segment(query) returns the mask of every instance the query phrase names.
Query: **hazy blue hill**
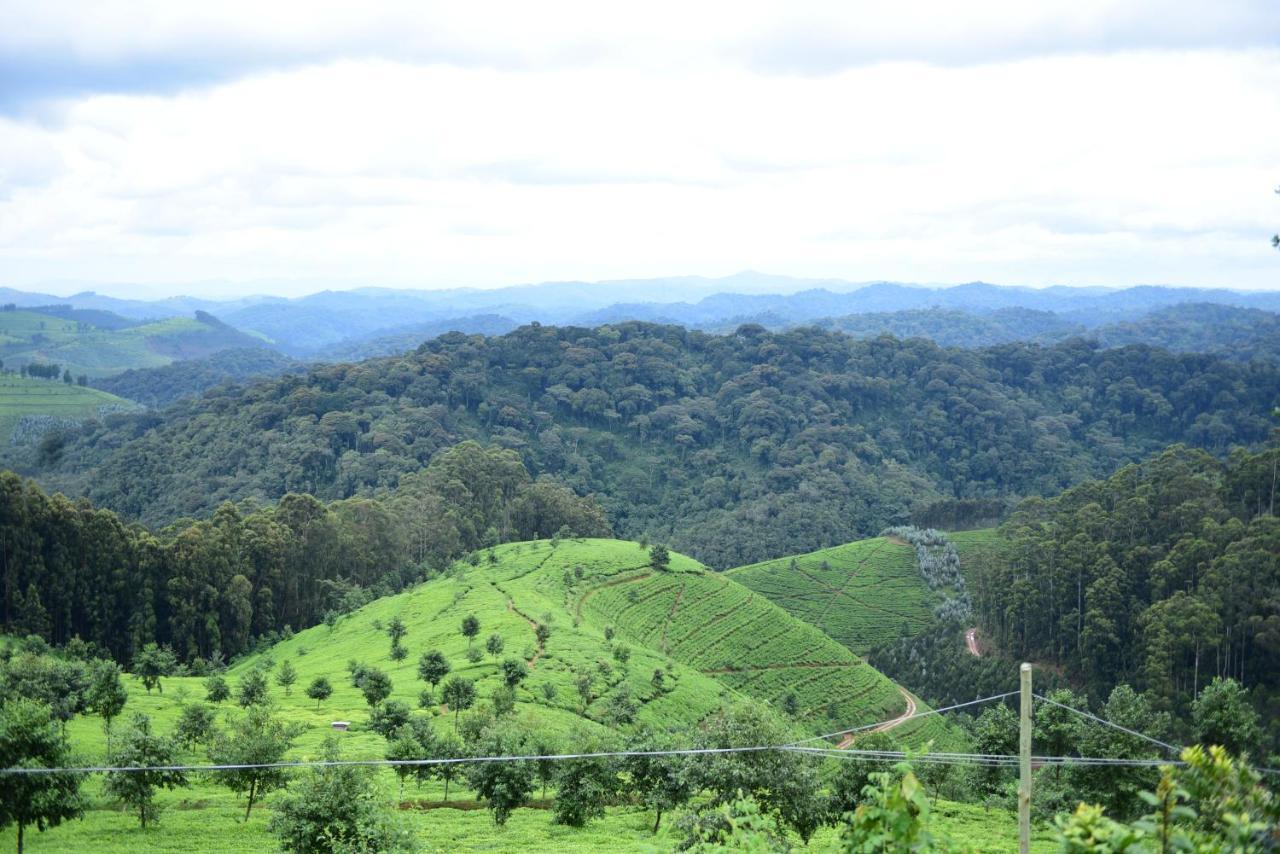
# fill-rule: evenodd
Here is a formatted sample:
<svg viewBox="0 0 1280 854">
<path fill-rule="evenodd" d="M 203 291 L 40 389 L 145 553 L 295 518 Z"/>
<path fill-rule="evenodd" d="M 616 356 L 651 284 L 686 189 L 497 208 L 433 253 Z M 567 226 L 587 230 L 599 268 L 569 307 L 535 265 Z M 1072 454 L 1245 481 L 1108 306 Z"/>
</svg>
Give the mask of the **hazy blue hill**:
<svg viewBox="0 0 1280 854">
<path fill-rule="evenodd" d="M 516 329 L 519 325 L 515 320 L 501 315 L 488 314 L 408 325 L 402 328 L 387 330 L 372 337 L 357 337 L 346 339 L 320 349 L 312 355 L 316 361 L 344 362 L 403 353 L 416 348 L 423 342 L 451 332 L 460 332 L 467 334 L 501 335 Z"/>
<path fill-rule="evenodd" d="M 1111 324 L 1096 330 L 1094 337 L 1107 347 L 1141 344 L 1159 347 L 1175 352 L 1212 352 L 1237 360 L 1262 359 L 1272 361 L 1280 360 L 1280 314 L 1254 309 L 1203 303 L 1188 303 L 1157 310 L 1136 321 Z"/>
<path fill-rule="evenodd" d="M 847 315 L 843 317 L 818 320 L 815 325 L 863 338 L 886 334 L 899 338 L 922 337 L 946 347 L 980 347 L 1019 341 L 1049 343 L 1084 333 L 1084 326 L 1064 320 L 1056 313 L 1016 307 L 998 309 L 987 314 L 976 314 L 953 309 L 935 308 Z"/>
<path fill-rule="evenodd" d="M 80 323 L 84 323 L 103 330 L 115 330 L 140 325 L 139 321 L 124 317 L 108 310 L 77 308 L 64 304 L 36 306 L 31 309 L 35 313 Z"/>
<path fill-rule="evenodd" d="M 678 324 L 704 330 L 730 330 L 742 322 L 757 322 L 775 329 L 862 314 L 943 309 L 983 316 L 1010 308 L 1058 314 L 1063 324 L 1091 328 L 1113 323 L 1136 321 L 1151 311 L 1192 302 L 1280 312 L 1280 293 L 1248 293 L 1229 290 L 1143 286 L 1124 289 L 1055 287 L 1038 289 L 973 282 L 946 288 L 880 281 L 863 283 L 833 279 L 809 279 L 748 272 L 720 278 L 682 276 L 590 282 L 562 281 L 488 289 L 464 288 L 421 290 L 369 287 L 352 290 L 326 290 L 300 298 L 252 297 L 223 302 L 184 297 L 156 301 L 124 300 L 87 292 L 64 298 L 0 288 L 0 302 L 13 302 L 22 307 L 63 303 L 77 310 L 107 311 L 132 320 L 187 316 L 198 310 L 213 313 L 240 329 L 262 333 L 291 355 L 310 359 L 339 344 L 341 353 L 362 354 L 361 339 L 390 338 L 419 326 L 428 331 L 465 318 L 496 314 L 518 323 L 570 324 L 589 326 L 633 320 Z M 371 344 L 368 352 L 385 352 L 388 343 Z"/>
<path fill-rule="evenodd" d="M 278 376 L 291 370 L 302 370 L 305 365 L 265 346 L 225 350 L 204 358 L 183 360 L 159 367 L 132 369 L 116 376 L 94 381 L 92 386 L 156 409 L 184 397 L 197 395 L 206 390 L 228 382 L 241 382 L 259 378 Z"/>
</svg>

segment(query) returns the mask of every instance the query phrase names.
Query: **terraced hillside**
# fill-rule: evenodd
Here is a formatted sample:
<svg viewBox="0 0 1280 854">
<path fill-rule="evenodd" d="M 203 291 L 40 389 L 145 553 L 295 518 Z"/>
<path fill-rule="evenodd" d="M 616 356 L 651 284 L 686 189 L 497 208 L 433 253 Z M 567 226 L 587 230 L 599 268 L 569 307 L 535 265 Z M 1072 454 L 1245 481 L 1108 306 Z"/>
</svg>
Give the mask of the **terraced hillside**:
<svg viewBox="0 0 1280 854">
<path fill-rule="evenodd" d="M 336 688 L 329 705 L 362 720 L 364 703 L 341 666 L 353 659 L 386 670 L 394 685 L 392 697 L 414 706 L 424 685 L 416 678 L 417 659 L 424 650 L 441 649 L 457 674 L 476 680 L 480 699 L 491 698 L 500 685 L 499 658 L 487 655 L 475 664 L 464 658 L 469 642 L 458 631 L 463 618 L 474 613 L 482 623 L 476 646 L 495 632 L 504 638 L 504 657 L 515 655 L 528 662 L 530 675 L 517 691 L 517 711 L 535 717 L 542 731 L 561 736 L 595 726 L 614 727 L 618 708 L 634 705 L 635 722 L 685 732 L 735 693 L 762 700 L 781 710 L 789 693 L 797 697 L 793 718 L 799 731 L 819 733 L 895 718 L 910 706 L 904 692 L 847 649 L 736 582 L 710 572 L 691 559 L 673 553 L 667 570 L 651 567 L 647 549 L 627 541 L 586 539 L 508 544 L 486 552 L 476 567 L 461 563 L 453 572 L 401 594 L 375 601 L 330 627 L 320 626 L 297 634 L 267 652 L 273 662 L 291 659 L 302 686 L 316 676 L 326 675 Z M 949 742 L 953 735 L 938 717 L 901 722 L 894 734 L 909 743 Z M 407 658 L 392 661 L 384 627 L 396 616 L 407 625 Z M 541 622 L 552 629 L 545 647 L 538 646 L 534 627 Z M 590 693 L 585 702 L 577 684 L 583 673 L 591 677 Z M 259 664 L 257 655 L 236 664 L 233 676 Z M 654 671 L 663 672 L 661 689 L 655 685 Z"/>
<path fill-rule="evenodd" d="M 577 614 L 613 626 L 628 639 L 664 653 L 735 690 L 782 708 L 794 696 L 795 719 L 813 732 L 832 731 L 902 715 L 912 702 L 900 689 L 840 643 L 731 578 L 709 572 L 691 560 L 674 558 L 666 571 L 649 566 L 646 553 L 633 544 L 621 544 L 623 559 L 630 550 L 634 557 L 585 568 L 582 582 L 569 585 L 570 595 L 577 595 Z M 937 717 L 903 721 L 894 731 L 904 741 L 915 742 L 947 736 Z"/>
<path fill-rule="evenodd" d="M 267 689 L 277 716 L 303 728 L 288 758 L 316 758 L 334 720 L 351 722 L 339 736 L 345 759 L 384 758 L 388 743 L 370 727 L 371 709 L 349 678 L 348 664 L 355 661 L 387 673 L 392 683 L 390 699 L 418 708 L 425 685 L 416 672 L 421 653 L 439 649 L 452 667 L 449 676 L 475 680 L 478 707 L 461 713 L 461 723 L 491 703 L 501 684 L 500 663 L 504 658 L 524 659 L 529 673 L 517 689 L 514 716 L 499 720 L 536 735 L 546 750 L 572 749 L 596 737 L 626 739 L 637 724 L 668 730 L 693 744 L 697 724 L 729 699 L 743 695 L 773 704 L 794 690 L 801 705 L 792 717 L 796 734 L 830 731 L 902 715 L 912 704 L 893 684 L 845 648 L 733 581 L 675 553 L 666 569 L 653 567 L 647 548 L 615 540 L 547 540 L 499 546 L 401 594 L 379 598 L 329 624 L 292 634 L 264 651 L 240 659 L 225 676 L 233 691 L 255 667 L 270 666 Z M 93 804 L 85 818 L 30 837 L 30 850 L 196 850 L 213 844 L 220 850 L 264 850 L 274 843 L 265 829 L 275 801 L 271 796 L 244 822 L 244 800 L 201 776 L 190 789 L 158 794 L 165 811 L 163 822 L 140 841 L 135 817 L 122 813 L 95 777 L 87 785 Z M 502 836 L 502 850 L 667 850 L 674 841 L 669 821 L 655 838 L 652 813 L 642 805 L 611 807 L 598 832 L 552 826 L 534 809 L 513 816 L 514 836 Z M 463 780 L 454 780 L 448 809 L 405 809 L 400 816 L 436 848 L 495 850 L 492 827 Z M 161 691 L 149 692 L 132 676 L 123 721 L 136 711 L 150 715 L 158 732 L 173 732 L 184 709 L 207 696 L 203 678 L 163 678 Z M 77 755 L 90 762 L 103 760 L 106 744 L 100 718 L 79 714 L 67 724 Z M 379 797 L 435 807 L 445 798 L 439 779 L 399 791 L 393 773 L 378 773 Z M 909 744 L 935 738 L 940 750 L 956 745 L 938 716 L 906 719 L 892 731 Z M 436 688 L 426 700 L 425 710 L 440 735 L 453 728 L 455 717 Z M 398 618 L 406 627 L 404 657 L 393 657 L 387 627 Z M 483 649 L 495 633 L 504 641 L 502 653 L 468 660 L 467 648 Z M 333 694 L 317 702 L 305 690 L 318 676 L 331 682 Z M 472 614 L 480 621 L 479 634 L 471 641 L 459 631 L 463 619 Z M 296 675 L 290 690 L 277 683 L 286 662 Z M 201 747 L 183 748 L 182 760 L 207 761 Z M 216 707 L 219 721 L 238 711 L 232 698 Z M 814 850 L 830 850 L 835 840 L 826 830 L 814 842 Z M 551 627 L 541 644 L 534 624 Z M 13 844 L 12 829 L 0 833 L 0 843 Z M 586 696 L 578 687 L 583 674 L 590 677 Z M 831 708 L 842 720 L 827 720 Z"/>
<path fill-rule="evenodd" d="M 60 381 L 30 378 L 13 375 L 2 375 L 0 379 L 0 445 L 6 445 L 15 440 L 22 441 L 25 434 L 36 435 L 48 424 L 57 424 L 100 416 L 104 411 L 137 408 L 133 403 L 101 390 L 66 384 Z M 35 418 L 24 423 L 24 418 Z"/>
<path fill-rule="evenodd" d="M 860 654 L 899 635 L 905 630 L 916 633 L 932 621 L 932 609 L 941 599 L 921 579 L 912 548 L 902 541 L 876 537 L 793 557 L 783 558 L 733 569 L 726 575 Z"/>
<path fill-rule="evenodd" d="M 634 706 L 635 721 L 664 729 L 687 729 L 720 706 L 724 686 L 712 677 L 642 645 L 630 644 L 626 662 L 619 661 L 602 622 L 577 618 L 576 601 L 564 576 L 576 580 L 577 567 L 582 567 L 585 582 L 618 569 L 647 563 L 647 554 L 634 544 L 605 540 L 561 541 L 554 546 L 547 540 L 499 546 L 486 553 L 478 565 L 459 564 L 454 571 L 398 595 L 378 599 L 341 620 L 332 628 L 322 625 L 294 635 L 261 655 L 248 657 L 231 669 L 233 678 L 260 664 L 264 655 L 278 664 L 288 658 L 298 673 L 298 686 L 304 686 L 317 676 L 326 676 L 336 690 L 313 722 L 324 727 L 337 711 L 355 722 L 367 717 L 365 700 L 347 679 L 346 662 L 358 661 L 385 671 L 394 683 L 391 698 L 416 707 L 424 684 L 417 676 L 418 659 L 425 650 L 440 650 L 452 666 L 451 674 L 476 681 L 479 702 L 491 699 L 501 684 L 499 663 L 509 656 L 526 660 L 530 674 L 517 690 L 517 713 L 535 719 L 538 730 L 553 738 L 615 726 L 615 711 L 626 696 Z M 406 625 L 406 658 L 393 661 L 385 627 L 397 616 Z M 465 655 L 469 647 L 483 648 L 494 633 L 503 638 L 504 652 L 471 663 Z M 480 622 L 479 635 L 471 642 L 459 632 L 462 619 L 474 614 Z M 362 733 L 356 739 L 370 751 L 382 748 L 381 737 Z M 576 681 L 584 674 L 591 676 L 590 696 L 585 703 Z M 538 644 L 534 629 L 539 622 L 551 627 L 545 647 Z M 305 720 L 311 718 L 312 703 L 303 699 L 296 713 Z M 664 672 L 662 691 L 652 684 L 655 669 Z M 673 563 L 693 565 L 690 560 L 673 555 Z"/>
</svg>

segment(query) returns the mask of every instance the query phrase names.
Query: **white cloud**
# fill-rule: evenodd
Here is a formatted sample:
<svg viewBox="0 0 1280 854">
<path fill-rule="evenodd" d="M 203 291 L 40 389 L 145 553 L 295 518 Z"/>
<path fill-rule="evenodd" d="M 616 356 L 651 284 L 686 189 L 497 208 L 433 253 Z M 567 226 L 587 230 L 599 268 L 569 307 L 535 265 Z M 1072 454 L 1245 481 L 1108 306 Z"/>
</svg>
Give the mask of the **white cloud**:
<svg viewBox="0 0 1280 854">
<path fill-rule="evenodd" d="M 595 4 L 579 5 L 574 27 L 534 4 L 488 15 L 470 3 L 441 7 L 431 28 L 410 26 L 417 3 L 360 19 L 326 8 L 303 16 L 272 4 L 240 17 L 231 2 L 200 18 L 157 5 L 147 27 L 129 26 L 110 3 L 74 21 L 55 4 L 30 4 L 31 26 L 0 34 L 0 54 L 58 49 L 89 63 L 161 62 L 185 50 L 241 70 L 217 85 L 68 97 L 28 117 L 0 118 L 0 284 L 31 285 L 47 280 L 166 282 L 307 280 L 429 286 L 765 269 L 793 274 L 931 281 L 989 280 L 1032 284 L 1165 282 L 1252 287 L 1276 286 L 1278 260 L 1266 243 L 1280 219 L 1274 186 L 1280 133 L 1280 50 L 1246 47 L 1277 18 L 1270 4 L 1216 3 L 1194 28 L 1173 3 L 984 4 L 966 18 L 944 12 L 952 3 L 862 19 L 817 4 L 783 16 L 774 5 L 692 6 L 679 16 L 648 5 L 616 23 Z M 256 63 L 225 60 L 232 44 Z"/>
</svg>

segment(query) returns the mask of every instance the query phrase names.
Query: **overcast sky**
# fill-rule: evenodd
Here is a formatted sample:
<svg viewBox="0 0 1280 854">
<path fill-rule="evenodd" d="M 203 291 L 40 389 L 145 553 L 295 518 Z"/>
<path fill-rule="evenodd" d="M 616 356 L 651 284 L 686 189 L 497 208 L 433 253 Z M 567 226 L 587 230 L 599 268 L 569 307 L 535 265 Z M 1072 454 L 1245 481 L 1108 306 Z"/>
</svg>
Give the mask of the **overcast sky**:
<svg viewBox="0 0 1280 854">
<path fill-rule="evenodd" d="M 119 295 L 285 293 L 365 285 L 436 287 L 689 274 L 717 276 L 748 269 L 795 275 L 947 283 L 977 280 L 1026 285 L 1171 283 L 1250 288 L 1280 288 L 1280 254 L 1268 245 L 1280 214 L 1280 4 L 1276 0 L 919 2 L 425 3 L 138 2 L 0 1 L 0 285 L 68 292 L 88 286 Z"/>
</svg>

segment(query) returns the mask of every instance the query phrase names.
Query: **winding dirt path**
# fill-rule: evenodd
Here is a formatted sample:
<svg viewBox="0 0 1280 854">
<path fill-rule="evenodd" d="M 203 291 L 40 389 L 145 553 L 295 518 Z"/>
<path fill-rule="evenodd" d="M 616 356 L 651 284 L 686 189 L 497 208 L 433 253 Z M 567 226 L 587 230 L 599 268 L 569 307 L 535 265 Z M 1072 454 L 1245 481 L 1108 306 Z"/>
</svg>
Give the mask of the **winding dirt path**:
<svg viewBox="0 0 1280 854">
<path fill-rule="evenodd" d="M 887 732 L 901 725 L 917 714 L 917 704 L 914 698 L 904 689 L 898 685 L 898 689 L 906 701 L 906 711 L 898 717 L 877 726 L 869 730 L 864 730 L 857 733 L 848 733 L 837 746 L 838 749 L 846 749 L 851 746 L 859 735 L 869 732 L 878 733 Z"/>
<path fill-rule="evenodd" d="M 651 577 L 653 572 L 645 572 L 635 575 L 617 577 L 591 588 L 584 592 L 577 602 L 575 608 L 575 615 L 581 619 L 582 607 L 595 595 L 604 589 L 618 585 L 642 581 Z"/>
<path fill-rule="evenodd" d="M 976 639 L 976 635 L 977 627 L 967 629 L 965 633 L 965 640 L 969 653 L 975 657 L 980 657 L 981 655 Z"/>
</svg>

